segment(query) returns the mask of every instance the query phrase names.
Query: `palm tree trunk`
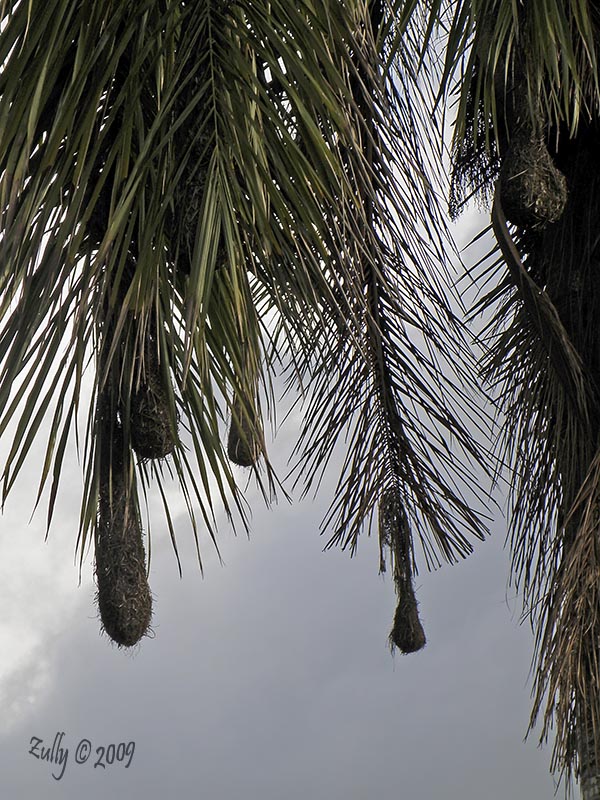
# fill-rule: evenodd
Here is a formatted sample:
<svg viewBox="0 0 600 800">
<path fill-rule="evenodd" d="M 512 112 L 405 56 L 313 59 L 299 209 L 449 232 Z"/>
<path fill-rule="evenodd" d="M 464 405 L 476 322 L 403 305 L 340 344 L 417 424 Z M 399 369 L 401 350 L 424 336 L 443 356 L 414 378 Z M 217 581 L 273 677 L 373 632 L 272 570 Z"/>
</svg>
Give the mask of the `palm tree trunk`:
<svg viewBox="0 0 600 800">
<path fill-rule="evenodd" d="M 577 744 L 579 764 L 579 780 L 581 800 L 600 800 L 600 781 L 598 736 L 594 724 L 594 714 L 584 712 L 578 720 L 577 735 Z"/>
</svg>

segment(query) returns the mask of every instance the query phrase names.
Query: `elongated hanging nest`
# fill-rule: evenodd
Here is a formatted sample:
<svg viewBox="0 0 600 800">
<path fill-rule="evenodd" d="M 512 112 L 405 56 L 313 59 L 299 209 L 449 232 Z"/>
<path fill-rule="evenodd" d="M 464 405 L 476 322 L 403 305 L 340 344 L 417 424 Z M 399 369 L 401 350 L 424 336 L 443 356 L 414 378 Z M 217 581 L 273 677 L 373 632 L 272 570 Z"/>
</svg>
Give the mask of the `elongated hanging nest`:
<svg viewBox="0 0 600 800">
<path fill-rule="evenodd" d="M 260 422 L 257 418 L 251 419 L 249 412 L 237 397 L 233 400 L 232 411 L 232 417 L 228 435 L 227 450 L 228 456 L 233 463 L 243 467 L 250 467 L 256 464 L 262 452 L 262 439 L 260 435 Z"/>
<path fill-rule="evenodd" d="M 424 648 L 427 640 L 418 613 L 418 608 L 413 585 L 411 555 L 411 539 L 409 524 L 406 514 L 393 489 L 384 492 L 379 504 L 379 536 L 382 553 L 381 557 L 382 569 L 384 569 L 385 561 L 382 550 L 389 548 L 393 562 L 395 587 L 398 599 L 393 625 L 389 638 L 392 648 L 396 647 L 404 654 L 416 652 Z"/>
<path fill-rule="evenodd" d="M 130 425 L 132 445 L 139 458 L 152 459 L 167 457 L 176 447 L 176 437 L 175 424 L 171 418 L 169 398 L 154 343 L 148 336 L 149 342 L 144 349 L 144 363 L 141 383 L 132 391 L 130 407 Z"/>
<path fill-rule="evenodd" d="M 123 437 L 119 427 L 113 426 L 111 439 L 106 436 L 111 427 L 109 421 L 103 419 L 104 434 L 100 442 L 101 478 L 98 516 L 95 541 L 95 567 L 98 590 L 97 600 L 103 628 L 112 640 L 122 647 L 132 647 L 147 633 L 152 618 L 152 598 L 147 578 L 145 553 L 136 494 L 130 480 L 131 459 L 129 453 L 124 452 Z"/>
</svg>

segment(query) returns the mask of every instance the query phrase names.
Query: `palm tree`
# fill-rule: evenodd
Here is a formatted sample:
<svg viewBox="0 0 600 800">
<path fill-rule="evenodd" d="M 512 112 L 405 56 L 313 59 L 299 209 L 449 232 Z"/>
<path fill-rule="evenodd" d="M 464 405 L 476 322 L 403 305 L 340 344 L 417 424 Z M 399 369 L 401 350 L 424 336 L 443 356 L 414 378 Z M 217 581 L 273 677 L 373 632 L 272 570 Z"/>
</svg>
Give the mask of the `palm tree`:
<svg viewBox="0 0 600 800">
<path fill-rule="evenodd" d="M 454 251 L 438 198 L 444 190 L 443 99 L 458 93 L 450 206 L 456 215 L 473 194 L 492 204 L 498 247 L 483 278 L 491 288 L 477 309 L 494 309 L 484 367 L 504 414 L 498 457 L 511 471 L 513 573 L 537 633 L 536 694 L 532 725 L 545 702 L 543 736 L 557 724 L 553 769 L 580 774 L 585 798 L 597 797 L 600 712 L 597 621 L 598 396 L 595 291 L 595 151 L 600 90 L 596 59 L 600 20 L 590 2 L 519 4 L 507 0 L 436 2 L 232 0 L 110 0 L 102 4 L 78 0 L 7 0 L 0 5 L 0 409 L 0 434 L 16 426 L 2 478 L 4 501 L 44 423 L 49 427 L 38 496 L 48 489 L 48 525 L 52 519 L 67 444 L 82 412 L 85 416 L 84 483 L 78 544 L 81 559 L 93 539 L 101 624 L 118 645 L 132 646 L 148 631 L 152 612 L 139 494 L 159 493 L 176 555 L 166 482 L 174 474 L 186 499 L 196 541 L 200 521 L 217 543 L 216 510 L 248 524 L 239 468 L 251 469 L 267 500 L 283 490 L 269 462 L 264 425 L 274 409 L 273 377 L 283 375 L 304 400 L 304 423 L 294 455 L 296 475 L 306 492 L 317 485 L 337 446 L 344 452 L 339 483 L 324 525 L 334 543 L 354 552 L 361 532 L 378 520 L 382 571 L 390 560 L 399 599 L 390 641 L 404 653 L 425 645 L 412 581 L 420 562 L 431 568 L 466 556 L 487 530 L 468 487 L 487 462 L 485 417 L 477 411 L 469 339 L 459 320 L 449 272 Z M 80 411 L 84 377 L 91 368 L 95 381 L 88 413 Z"/>
<path fill-rule="evenodd" d="M 534 705 L 530 727 L 543 712 L 542 740 L 555 728 L 552 771 L 579 777 L 584 800 L 600 797 L 599 466 L 600 375 L 597 298 L 599 253 L 597 232 L 600 125 L 600 16 L 595 4 L 566 2 L 524 3 L 470 1 L 435 5 L 428 22 L 430 31 L 440 21 L 448 35 L 442 91 L 450 91 L 456 78 L 459 105 L 454 137 L 451 209 L 456 215 L 472 195 L 492 205 L 492 227 L 498 244 L 482 277 L 490 287 L 478 308 L 493 312 L 483 367 L 486 377 L 499 388 L 498 403 L 504 413 L 499 440 L 498 458 L 508 465 L 512 497 L 511 543 L 513 580 L 521 592 L 536 635 Z"/>
<path fill-rule="evenodd" d="M 305 422 L 295 454 L 295 469 L 306 491 L 317 485 L 338 441 L 345 440 L 345 461 L 326 525 L 334 542 L 354 551 L 360 531 L 379 515 L 382 570 L 389 551 L 400 602 L 391 642 L 406 652 L 424 645 L 412 583 L 417 564 L 412 542 L 420 542 L 427 567 L 465 556 L 486 528 L 460 487 L 471 480 L 464 463 L 485 461 L 465 421 L 476 416 L 466 336 L 447 299 L 451 244 L 426 163 L 440 146 L 435 129 L 415 112 L 419 90 L 414 42 L 405 48 L 391 10 L 379 2 L 234 3 L 224 0 L 90 3 L 73 0 L 17 2 L 0 5 L 0 196 L 1 220 L 0 433 L 14 422 L 15 432 L 3 474 L 3 499 L 7 497 L 44 420 L 50 427 L 37 500 L 48 489 L 48 524 L 52 520 L 66 447 L 79 416 L 84 376 L 91 366 L 95 375 L 84 445 L 84 487 L 78 543 L 81 558 L 93 537 L 100 612 L 104 629 L 119 645 L 132 646 L 146 633 L 152 616 L 139 496 L 159 492 L 176 554 L 177 546 L 165 485 L 172 475 L 179 480 L 196 537 L 200 520 L 214 538 L 217 500 L 229 516 L 248 523 L 237 465 L 251 469 L 268 501 L 280 490 L 266 450 L 264 417 L 274 409 L 272 377 L 282 374 L 305 402 Z"/>
</svg>

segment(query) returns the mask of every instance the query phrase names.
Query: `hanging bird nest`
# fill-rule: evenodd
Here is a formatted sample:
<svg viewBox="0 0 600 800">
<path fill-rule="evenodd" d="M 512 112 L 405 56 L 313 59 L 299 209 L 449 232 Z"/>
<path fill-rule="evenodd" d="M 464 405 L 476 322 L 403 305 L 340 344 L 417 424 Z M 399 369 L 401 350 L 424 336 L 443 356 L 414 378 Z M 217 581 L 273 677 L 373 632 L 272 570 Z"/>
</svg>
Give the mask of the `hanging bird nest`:
<svg viewBox="0 0 600 800">
<path fill-rule="evenodd" d="M 426 638 L 418 613 L 418 607 L 413 586 L 411 556 L 411 535 L 408 518 L 395 489 L 388 489 L 383 494 L 379 502 L 379 534 L 382 571 L 385 571 L 385 563 L 384 550 L 389 548 L 393 561 L 394 579 L 398 601 L 392 629 L 389 637 L 392 648 L 396 647 L 404 654 L 416 652 L 422 649 L 426 643 Z"/>
<path fill-rule="evenodd" d="M 119 427 L 113 427 L 112 440 L 107 441 L 107 435 L 101 437 L 101 478 L 98 516 L 95 541 L 95 569 L 98 589 L 97 600 L 103 628 L 112 640 L 122 647 L 132 647 L 148 632 L 152 614 L 152 599 L 146 572 L 146 561 L 137 498 L 130 477 L 130 456 L 124 452 L 123 437 Z M 106 420 L 102 426 L 107 427 Z"/>
<path fill-rule="evenodd" d="M 151 337 L 147 337 L 147 342 L 144 348 L 144 365 L 140 383 L 132 392 L 130 404 L 130 426 L 132 445 L 139 458 L 150 459 L 163 458 L 172 453 L 176 445 L 176 424 L 172 419 L 168 393 L 156 350 L 156 346 Z"/>
<path fill-rule="evenodd" d="M 470 199 L 475 196 L 486 206 L 491 203 L 497 178 L 499 177 L 505 217 L 521 229 L 541 229 L 559 220 L 567 203 L 567 181 L 553 159 L 548 147 L 548 119 L 539 98 L 532 102 L 532 78 L 526 57 L 527 35 L 524 30 L 521 45 L 509 53 L 499 52 L 493 61 L 488 59 L 490 43 L 494 41 L 495 17 L 493 9 L 482 9 L 484 13 L 478 25 L 477 56 L 474 60 L 465 101 L 465 127 L 453 141 L 452 168 L 449 204 L 452 217 L 456 218 Z M 486 90 L 488 86 L 491 97 L 487 97 Z"/>
<path fill-rule="evenodd" d="M 535 134 L 523 131 L 513 138 L 506 153 L 502 159 L 500 178 L 504 212 L 509 221 L 521 228 L 541 228 L 558 221 L 562 215 L 567 201 L 567 184 L 565 176 L 558 170 L 543 140 Z"/>
<path fill-rule="evenodd" d="M 404 654 L 416 652 L 424 648 L 426 641 L 425 633 L 418 614 L 418 606 L 415 595 L 412 580 L 396 580 L 396 587 L 398 598 L 398 602 L 390 635 L 390 642 L 392 647 L 396 647 Z"/>
<path fill-rule="evenodd" d="M 230 460 L 239 466 L 250 467 L 256 464 L 263 448 L 260 433 L 260 421 L 255 417 L 251 418 L 248 411 L 239 399 L 235 396 L 232 407 L 232 416 L 227 445 L 227 453 Z"/>
</svg>

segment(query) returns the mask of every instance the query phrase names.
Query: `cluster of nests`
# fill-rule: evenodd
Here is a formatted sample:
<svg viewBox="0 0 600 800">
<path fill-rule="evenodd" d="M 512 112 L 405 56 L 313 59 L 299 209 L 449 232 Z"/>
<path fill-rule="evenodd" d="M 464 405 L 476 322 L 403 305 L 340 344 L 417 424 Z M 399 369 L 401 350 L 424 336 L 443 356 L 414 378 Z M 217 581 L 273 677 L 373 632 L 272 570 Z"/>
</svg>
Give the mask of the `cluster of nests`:
<svg viewBox="0 0 600 800">
<path fill-rule="evenodd" d="M 95 545 L 99 611 L 104 630 L 119 646 L 132 647 L 147 633 L 152 617 L 152 599 L 148 581 L 140 513 L 135 485 L 135 469 L 134 456 L 143 461 L 166 458 L 175 450 L 178 440 L 177 422 L 173 419 L 168 370 L 159 360 L 156 338 L 149 331 L 145 337 L 139 375 L 134 380 L 126 402 L 117 386 L 121 360 L 114 356 L 106 383 L 98 393 L 96 415 L 100 483 Z M 243 467 L 254 466 L 262 451 L 248 409 L 234 398 L 227 448 L 229 460 Z"/>
<path fill-rule="evenodd" d="M 173 413 L 174 399 L 169 367 L 159 356 L 159 343 L 155 323 L 149 323 L 142 334 L 133 320 L 127 325 L 121 341 L 113 342 L 113 326 L 108 311 L 104 318 L 98 363 L 99 379 L 96 413 L 96 440 L 99 481 L 99 495 L 95 537 L 95 569 L 98 593 L 97 600 L 103 629 L 118 646 L 132 647 L 148 632 L 152 615 L 152 597 L 148 581 L 140 512 L 135 480 L 135 457 L 142 461 L 167 458 L 178 446 L 178 425 Z M 252 411 L 234 396 L 227 448 L 229 459 L 239 466 L 250 467 L 257 463 L 262 449 Z M 106 192 L 101 193 L 88 231 L 91 248 L 98 247 L 106 229 L 109 203 L 105 202 L 111 190 L 108 179 Z M 138 338 L 142 340 L 136 350 L 131 385 L 123 387 L 123 360 Z M 136 266 L 136 243 L 132 241 L 126 273 L 117 293 L 124 296 Z M 202 188 L 197 185 L 203 175 L 197 172 L 191 177 L 189 191 L 197 195 Z M 186 260 L 187 243 L 184 239 L 181 255 L 181 272 L 190 274 Z M 190 208 L 185 191 L 180 199 L 182 209 Z M 105 354 L 111 350 L 114 354 L 107 371 Z M 184 217 L 195 229 L 197 220 L 189 220 L 189 213 Z"/>
</svg>

